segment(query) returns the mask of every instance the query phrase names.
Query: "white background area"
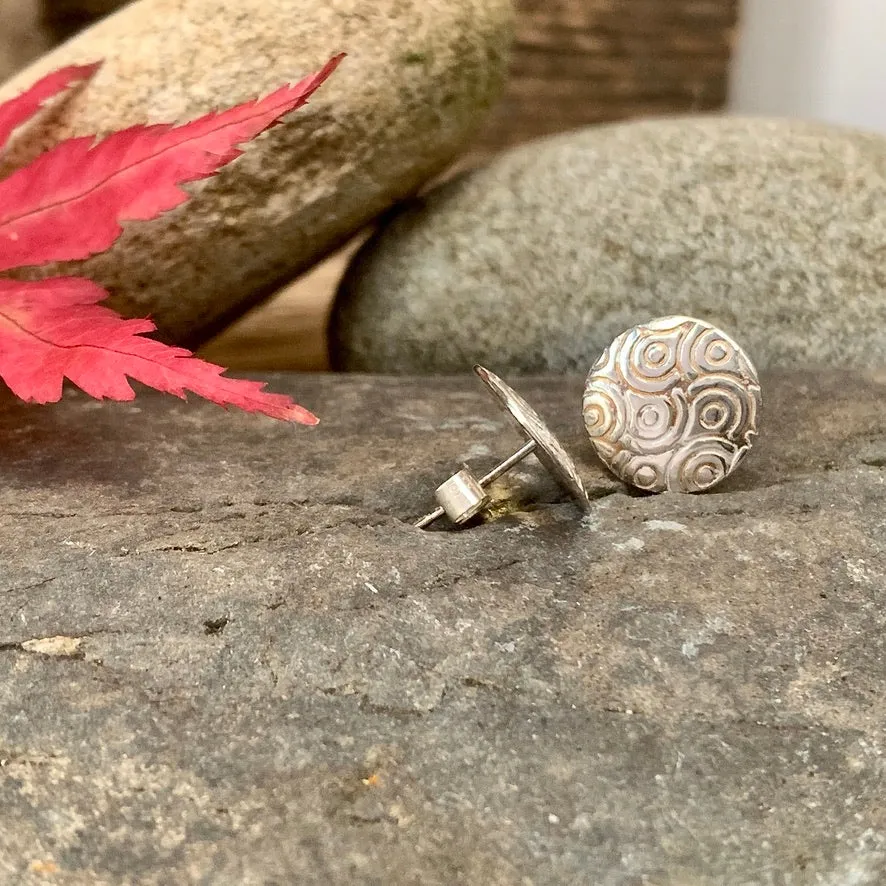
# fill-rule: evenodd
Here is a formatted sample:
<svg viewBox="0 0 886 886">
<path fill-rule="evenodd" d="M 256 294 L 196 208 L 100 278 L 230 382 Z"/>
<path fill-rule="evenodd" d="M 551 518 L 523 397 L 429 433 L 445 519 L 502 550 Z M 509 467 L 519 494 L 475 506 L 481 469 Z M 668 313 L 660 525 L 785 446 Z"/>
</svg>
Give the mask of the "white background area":
<svg viewBox="0 0 886 886">
<path fill-rule="evenodd" d="M 886 0 L 742 0 L 740 25 L 730 87 L 730 110 L 740 113 L 801 117 L 886 132 Z"/>
</svg>

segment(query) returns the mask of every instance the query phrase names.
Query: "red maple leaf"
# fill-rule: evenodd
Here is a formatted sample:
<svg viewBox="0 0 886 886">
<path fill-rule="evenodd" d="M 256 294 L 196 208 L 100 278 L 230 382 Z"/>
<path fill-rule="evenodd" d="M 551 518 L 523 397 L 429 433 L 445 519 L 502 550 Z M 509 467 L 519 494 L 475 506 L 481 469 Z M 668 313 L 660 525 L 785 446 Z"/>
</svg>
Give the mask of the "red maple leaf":
<svg viewBox="0 0 886 886">
<path fill-rule="evenodd" d="M 283 116 L 302 106 L 338 65 L 343 55 L 332 58 L 321 70 L 292 86 L 285 86 L 270 95 L 181 125 L 143 125 L 121 130 L 98 142 L 93 138 L 68 139 L 0 182 L 0 271 L 58 261 L 80 260 L 109 248 L 121 233 L 121 222 L 151 219 L 189 199 L 179 185 L 208 177 L 242 153 L 237 147 L 279 122 Z M 85 278 L 59 277 L 32 283 L 0 278 L 0 377 L 15 395 L 27 402 L 44 403 L 59 401 L 66 378 L 97 399 L 131 400 L 135 396 L 128 378 L 182 398 L 188 390 L 213 402 L 290 421 L 315 425 L 317 418 L 286 396 L 263 391 L 263 383 L 223 377 L 224 369 L 195 357 L 190 351 L 143 336 L 156 328 L 149 319 L 126 320 L 99 303 L 108 293 Z M 0 106 L 0 150 L 17 128 L 25 123 L 50 99 L 77 82 L 91 78 L 98 65 L 68 67 L 47 76 L 22 95 Z"/>
</svg>

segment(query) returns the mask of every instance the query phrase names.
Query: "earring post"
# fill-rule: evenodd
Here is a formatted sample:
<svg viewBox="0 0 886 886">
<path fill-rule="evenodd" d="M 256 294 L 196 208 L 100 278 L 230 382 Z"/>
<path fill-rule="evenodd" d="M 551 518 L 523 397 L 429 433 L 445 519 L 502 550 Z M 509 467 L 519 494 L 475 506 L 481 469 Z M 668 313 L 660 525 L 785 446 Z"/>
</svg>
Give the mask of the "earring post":
<svg viewBox="0 0 886 886">
<path fill-rule="evenodd" d="M 507 459 L 502 462 L 485 475 L 479 481 L 480 485 L 484 487 L 488 485 L 505 473 L 536 450 L 538 444 L 533 440 L 529 440 L 517 451 Z"/>
<path fill-rule="evenodd" d="M 422 518 L 414 524 L 415 527 L 422 529 L 434 522 L 445 514 L 445 510 L 441 507 L 439 507 Z"/>
<path fill-rule="evenodd" d="M 538 444 L 533 440 L 529 440 L 511 456 L 499 464 L 476 482 L 480 488 L 485 488 L 536 450 Z M 448 512 L 442 505 L 422 518 L 414 524 L 416 528 L 425 528 Z M 455 479 L 451 478 L 438 489 L 438 493 Z M 475 511 L 472 507 L 467 513 L 471 517 Z M 456 516 L 449 514 L 455 522 L 460 522 Z"/>
</svg>

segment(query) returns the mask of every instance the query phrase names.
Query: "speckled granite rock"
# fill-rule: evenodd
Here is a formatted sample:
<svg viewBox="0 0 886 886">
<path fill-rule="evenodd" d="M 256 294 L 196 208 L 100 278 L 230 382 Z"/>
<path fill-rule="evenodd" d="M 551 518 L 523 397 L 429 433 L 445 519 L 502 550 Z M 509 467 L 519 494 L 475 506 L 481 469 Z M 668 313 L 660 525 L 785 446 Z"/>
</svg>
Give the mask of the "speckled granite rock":
<svg viewBox="0 0 886 886">
<path fill-rule="evenodd" d="M 339 50 L 350 55 L 308 106 L 252 147 L 244 157 L 210 181 L 194 188 L 198 197 L 159 221 L 131 225 L 118 246 L 78 268 L 112 288 L 112 305 L 130 315 L 151 314 L 166 337 L 193 345 L 331 250 L 396 200 L 403 198 L 447 165 L 467 142 L 502 85 L 512 16 L 511 0 L 326 0 L 138 0 L 55 50 L 0 89 L 0 98 L 15 94 L 46 71 L 73 61 L 105 59 L 105 65 L 89 88 L 66 105 L 61 120 L 45 130 L 30 130 L 15 156 L 21 158 L 48 138 L 107 131 L 139 122 L 183 121 L 222 105 L 230 105 L 306 75 Z"/>
<path fill-rule="evenodd" d="M 516 372 L 587 370 L 614 336 L 634 324 L 660 315 L 683 314 L 702 317 L 733 333 L 760 366 L 877 366 L 886 361 L 886 137 L 808 123 L 746 119 L 709 118 L 652 121 L 593 128 L 521 147 L 499 157 L 488 168 L 439 189 L 395 218 L 359 255 L 341 289 L 331 329 L 334 362 L 341 369 L 405 373 L 460 371 L 476 360 Z"/>
<path fill-rule="evenodd" d="M 462 531 L 420 532 L 406 522 L 426 509 L 432 487 L 465 458 L 481 470 L 518 441 L 511 424 L 473 378 L 414 380 L 301 377 L 274 380 L 324 418 L 317 429 L 296 428 L 148 394 L 131 405 L 98 405 L 76 395 L 54 408 L 27 407 L 0 397 L 0 823 L 0 883 L 30 884 L 324 884 L 597 884 L 857 886 L 886 883 L 886 547 L 886 374 L 766 374 L 767 420 L 752 457 L 714 495 L 645 497 L 629 494 L 594 462 L 577 411 L 582 378 L 525 379 L 519 387 L 574 452 L 595 504 L 585 519 L 530 459 L 512 480 L 516 501 L 490 522 Z"/>
</svg>

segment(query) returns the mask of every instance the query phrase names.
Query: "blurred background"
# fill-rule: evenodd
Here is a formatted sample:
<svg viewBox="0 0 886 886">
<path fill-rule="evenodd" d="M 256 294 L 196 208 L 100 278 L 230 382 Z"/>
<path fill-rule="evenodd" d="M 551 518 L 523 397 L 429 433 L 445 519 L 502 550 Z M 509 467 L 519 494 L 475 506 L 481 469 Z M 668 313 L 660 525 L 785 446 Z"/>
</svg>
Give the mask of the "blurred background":
<svg viewBox="0 0 886 886">
<path fill-rule="evenodd" d="M 517 0 L 519 16 L 509 87 L 462 165 L 476 165 L 493 152 L 537 137 L 586 125 L 639 117 L 730 111 L 811 118 L 886 132 L 886 15 L 882 15 L 882 0 Z M 203 355 L 235 369 L 324 369 L 327 362 L 324 331 L 330 300 L 353 244 L 241 320 L 202 350 Z M 123 0 L 0 0 L 0 81 L 37 55 L 123 4 Z"/>
</svg>

